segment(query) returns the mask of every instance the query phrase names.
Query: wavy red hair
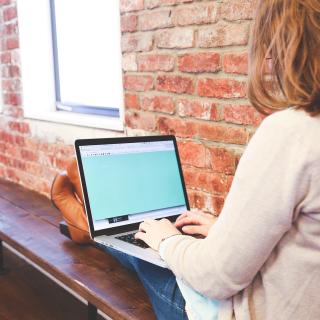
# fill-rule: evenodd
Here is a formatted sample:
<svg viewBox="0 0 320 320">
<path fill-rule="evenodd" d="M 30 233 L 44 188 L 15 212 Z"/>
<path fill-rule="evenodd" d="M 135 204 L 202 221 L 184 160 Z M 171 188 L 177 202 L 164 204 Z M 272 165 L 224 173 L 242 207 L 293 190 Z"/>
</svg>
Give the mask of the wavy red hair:
<svg viewBox="0 0 320 320">
<path fill-rule="evenodd" d="M 292 106 L 303 109 L 312 115 L 320 115 L 320 0 L 260 0 L 257 7 L 257 11 L 252 33 L 250 55 L 250 66 L 248 86 L 248 96 L 253 106 L 262 113 L 269 114 L 274 111 Z M 270 64 L 267 59 L 271 59 Z"/>
</svg>

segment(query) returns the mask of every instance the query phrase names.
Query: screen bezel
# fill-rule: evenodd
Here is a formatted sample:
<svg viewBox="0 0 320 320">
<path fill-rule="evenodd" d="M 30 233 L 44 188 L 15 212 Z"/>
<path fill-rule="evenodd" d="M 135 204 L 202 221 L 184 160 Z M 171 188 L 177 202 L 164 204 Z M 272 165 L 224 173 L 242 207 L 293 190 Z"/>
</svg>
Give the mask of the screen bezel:
<svg viewBox="0 0 320 320">
<path fill-rule="evenodd" d="M 128 143 L 147 142 L 168 141 L 172 141 L 174 145 L 175 153 L 179 170 L 180 178 L 182 185 L 186 208 L 189 210 L 190 208 L 184 179 L 177 144 L 175 136 L 171 135 L 164 135 L 162 136 L 154 136 L 132 137 L 103 138 L 89 139 L 77 139 L 74 144 L 75 148 L 78 167 L 81 183 L 84 201 L 85 209 L 87 216 L 88 223 L 90 234 L 92 238 L 102 235 L 111 235 L 138 229 L 139 223 L 132 223 L 124 226 L 112 227 L 95 231 L 92 216 L 84 173 L 80 151 L 80 146 L 115 144 Z M 174 221 L 177 215 L 173 216 L 167 217 L 169 220 Z"/>
</svg>

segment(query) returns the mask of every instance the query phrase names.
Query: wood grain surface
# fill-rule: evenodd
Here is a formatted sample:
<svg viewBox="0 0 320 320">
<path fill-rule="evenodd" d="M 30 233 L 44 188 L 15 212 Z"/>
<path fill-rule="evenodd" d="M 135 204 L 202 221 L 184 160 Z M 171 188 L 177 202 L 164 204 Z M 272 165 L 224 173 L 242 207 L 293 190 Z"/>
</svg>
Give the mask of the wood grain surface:
<svg viewBox="0 0 320 320">
<path fill-rule="evenodd" d="M 33 262 L 112 318 L 117 319 L 156 319 L 151 306 L 143 287 L 135 275 L 120 265 L 114 258 L 90 245 L 86 246 L 77 245 L 59 233 L 58 226 L 62 218 L 58 210 L 54 208 L 48 199 L 34 192 L 0 179 L 0 238 Z"/>
</svg>

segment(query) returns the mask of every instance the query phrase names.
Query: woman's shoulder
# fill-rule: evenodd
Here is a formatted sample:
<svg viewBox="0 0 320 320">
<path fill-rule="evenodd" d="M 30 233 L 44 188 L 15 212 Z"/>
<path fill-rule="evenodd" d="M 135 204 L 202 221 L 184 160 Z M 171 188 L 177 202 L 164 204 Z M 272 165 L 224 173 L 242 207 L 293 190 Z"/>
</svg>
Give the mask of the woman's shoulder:
<svg viewBox="0 0 320 320">
<path fill-rule="evenodd" d="M 312 116 L 303 110 L 294 108 L 289 108 L 284 110 L 276 112 L 264 119 L 256 133 L 261 137 L 266 137 L 270 144 L 274 144 L 283 145 L 284 149 L 288 149 L 290 145 L 291 147 L 298 146 L 302 153 L 307 153 L 309 154 L 308 158 L 320 159 L 320 146 L 319 142 L 320 136 L 320 116 Z"/>
<path fill-rule="evenodd" d="M 312 116 L 303 110 L 295 108 L 290 108 L 273 113 L 264 119 L 257 131 L 267 131 L 272 132 L 276 135 L 281 136 L 293 136 L 312 141 L 315 139 L 319 139 L 320 135 L 320 116 Z"/>
<path fill-rule="evenodd" d="M 261 125 L 261 126 L 276 127 L 281 127 L 283 131 L 285 130 L 299 132 L 300 130 L 305 133 L 311 130 L 316 130 L 314 131 L 320 132 L 320 116 L 312 116 L 303 110 L 292 107 L 290 108 L 276 112 L 265 118 Z M 302 130 L 308 128 L 308 130 L 304 131 Z"/>
</svg>

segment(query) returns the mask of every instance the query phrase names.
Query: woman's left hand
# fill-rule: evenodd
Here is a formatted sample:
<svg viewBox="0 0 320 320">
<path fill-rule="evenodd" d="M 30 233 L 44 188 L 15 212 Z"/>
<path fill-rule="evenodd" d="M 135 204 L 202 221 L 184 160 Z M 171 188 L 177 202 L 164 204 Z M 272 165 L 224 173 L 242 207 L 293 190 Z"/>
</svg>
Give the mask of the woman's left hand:
<svg viewBox="0 0 320 320">
<path fill-rule="evenodd" d="M 139 232 L 135 234 L 135 238 L 143 241 L 150 246 L 150 247 L 158 252 L 161 241 L 171 236 L 181 234 L 181 232 L 167 219 L 155 220 L 151 219 L 147 219 L 139 225 Z"/>
</svg>

